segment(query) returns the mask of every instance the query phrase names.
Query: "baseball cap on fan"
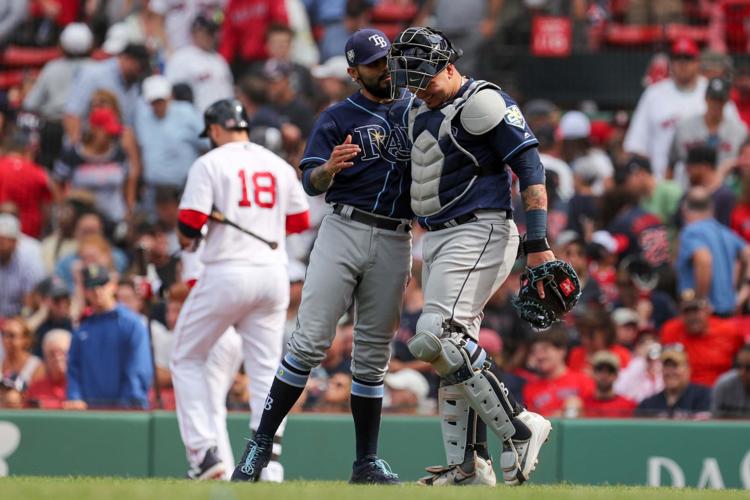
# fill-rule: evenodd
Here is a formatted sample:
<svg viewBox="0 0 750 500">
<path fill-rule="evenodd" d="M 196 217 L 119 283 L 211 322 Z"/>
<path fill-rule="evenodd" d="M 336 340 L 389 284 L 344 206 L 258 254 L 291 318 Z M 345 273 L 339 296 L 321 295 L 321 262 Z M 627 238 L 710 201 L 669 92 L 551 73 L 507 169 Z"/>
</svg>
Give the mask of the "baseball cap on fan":
<svg viewBox="0 0 750 500">
<path fill-rule="evenodd" d="M 670 54 L 672 58 L 692 59 L 697 58 L 700 52 L 698 46 L 694 40 L 688 37 L 678 37 L 673 43 L 671 47 Z"/>
<path fill-rule="evenodd" d="M 172 85 L 166 77 L 162 75 L 152 75 L 145 79 L 142 84 L 142 93 L 145 100 L 150 103 L 159 100 L 166 100 L 172 96 Z"/>
<path fill-rule="evenodd" d="M 345 54 L 348 66 L 366 65 L 384 57 L 388 54 L 391 44 L 388 38 L 382 31 L 375 29 L 368 28 L 358 30 L 347 40 L 345 48 Z"/>
</svg>

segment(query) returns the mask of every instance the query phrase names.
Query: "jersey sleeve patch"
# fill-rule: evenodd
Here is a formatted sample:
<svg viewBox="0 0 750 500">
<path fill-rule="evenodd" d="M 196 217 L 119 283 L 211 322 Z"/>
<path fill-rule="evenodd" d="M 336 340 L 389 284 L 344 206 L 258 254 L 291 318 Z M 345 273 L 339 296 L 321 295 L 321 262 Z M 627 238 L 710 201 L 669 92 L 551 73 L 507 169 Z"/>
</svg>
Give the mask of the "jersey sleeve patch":
<svg viewBox="0 0 750 500">
<path fill-rule="evenodd" d="M 508 125 L 524 130 L 526 126 L 525 119 L 518 105 L 514 104 L 514 105 L 507 107 L 505 113 L 504 120 Z"/>
</svg>

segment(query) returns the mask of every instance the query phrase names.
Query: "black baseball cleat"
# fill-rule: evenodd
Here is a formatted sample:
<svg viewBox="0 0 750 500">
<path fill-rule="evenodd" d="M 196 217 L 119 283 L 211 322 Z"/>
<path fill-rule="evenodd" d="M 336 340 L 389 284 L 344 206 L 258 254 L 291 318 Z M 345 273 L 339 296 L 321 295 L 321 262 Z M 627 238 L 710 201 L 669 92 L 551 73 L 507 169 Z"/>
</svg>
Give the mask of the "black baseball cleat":
<svg viewBox="0 0 750 500">
<path fill-rule="evenodd" d="M 273 438 L 256 434 L 254 440 L 249 440 L 244 453 L 234 471 L 231 477 L 231 481 L 257 482 L 260 477 L 262 469 L 268 465 L 272 454 Z"/>
<path fill-rule="evenodd" d="M 225 470 L 225 465 L 218 457 L 217 447 L 211 447 L 206 452 L 203 460 L 197 468 L 193 468 L 188 471 L 187 476 L 188 479 L 198 480 L 219 479 L 223 477 Z"/>
<path fill-rule="evenodd" d="M 350 481 L 351 484 L 382 484 L 386 485 L 401 484 L 397 474 L 393 473 L 386 461 L 375 456 L 369 456 L 354 462 L 352 475 Z"/>
</svg>

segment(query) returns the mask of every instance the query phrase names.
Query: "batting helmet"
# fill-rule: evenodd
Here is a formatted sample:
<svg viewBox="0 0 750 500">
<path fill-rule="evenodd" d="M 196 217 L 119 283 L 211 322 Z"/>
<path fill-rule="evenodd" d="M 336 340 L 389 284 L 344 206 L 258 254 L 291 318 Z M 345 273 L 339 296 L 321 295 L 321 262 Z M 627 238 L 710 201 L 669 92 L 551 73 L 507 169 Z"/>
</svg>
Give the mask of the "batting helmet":
<svg viewBox="0 0 750 500">
<path fill-rule="evenodd" d="M 429 27 L 410 27 L 401 32 L 392 43 L 388 56 L 388 66 L 391 76 L 392 86 L 394 90 L 405 86 L 414 92 L 425 89 L 433 77 L 439 73 L 449 64 L 454 62 L 462 55 L 462 51 L 453 47 L 448 38 L 441 32 Z"/>
<path fill-rule="evenodd" d="M 199 137 L 207 137 L 210 124 L 217 124 L 226 129 L 235 130 L 249 130 L 249 122 L 243 106 L 237 99 L 223 99 L 213 103 L 204 111 L 204 119 L 205 127 Z"/>
</svg>

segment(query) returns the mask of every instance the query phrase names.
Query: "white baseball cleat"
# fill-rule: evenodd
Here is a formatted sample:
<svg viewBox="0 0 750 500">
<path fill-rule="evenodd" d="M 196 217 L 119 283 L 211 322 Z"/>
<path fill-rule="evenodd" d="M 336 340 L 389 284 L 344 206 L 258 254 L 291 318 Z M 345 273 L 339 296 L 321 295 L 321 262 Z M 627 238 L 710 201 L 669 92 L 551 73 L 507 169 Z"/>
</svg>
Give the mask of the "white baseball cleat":
<svg viewBox="0 0 750 500">
<path fill-rule="evenodd" d="M 504 443 L 500 461 L 505 484 L 511 486 L 520 485 L 527 481 L 538 463 L 538 456 L 543 444 L 547 441 L 552 428 L 551 423 L 539 414 L 525 410 L 517 416 L 531 431 L 531 437 L 523 441 L 514 440 Z"/>
<path fill-rule="evenodd" d="M 451 466 L 430 466 L 425 469 L 431 475 L 418 480 L 418 484 L 429 486 L 474 485 L 496 486 L 496 477 L 492 465 L 492 461 L 480 457 L 475 454 L 474 459 L 466 462 L 464 464 Z"/>
</svg>

